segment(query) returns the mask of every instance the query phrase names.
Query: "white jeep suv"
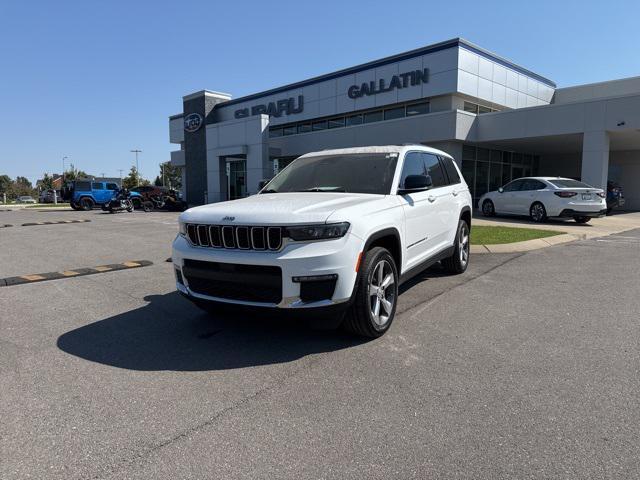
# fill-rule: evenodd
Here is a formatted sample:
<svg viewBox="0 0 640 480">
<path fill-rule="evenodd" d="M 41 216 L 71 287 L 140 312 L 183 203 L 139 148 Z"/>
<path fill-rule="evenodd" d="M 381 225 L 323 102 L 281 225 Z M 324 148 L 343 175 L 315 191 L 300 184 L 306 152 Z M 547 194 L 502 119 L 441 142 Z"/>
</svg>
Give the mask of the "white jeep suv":
<svg viewBox="0 0 640 480">
<path fill-rule="evenodd" d="M 256 196 L 192 208 L 179 215 L 179 234 L 174 241 L 172 255 L 178 291 L 209 312 L 221 304 L 304 311 L 305 315 L 317 312 L 341 322 L 349 330 L 362 336 L 379 337 L 390 327 L 396 310 L 399 284 L 439 260 L 450 273 L 463 273 L 468 266 L 472 200 L 469 190 L 452 157 L 441 151 L 419 145 L 402 145 L 328 150 L 306 154 L 295 160 L 274 178 Z"/>
</svg>

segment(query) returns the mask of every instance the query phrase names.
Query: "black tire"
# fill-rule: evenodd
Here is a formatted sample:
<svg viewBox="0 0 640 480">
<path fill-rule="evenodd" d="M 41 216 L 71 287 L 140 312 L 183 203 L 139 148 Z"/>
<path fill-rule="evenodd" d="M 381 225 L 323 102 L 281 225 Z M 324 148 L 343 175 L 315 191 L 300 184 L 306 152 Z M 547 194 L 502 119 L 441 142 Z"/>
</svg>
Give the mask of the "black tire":
<svg viewBox="0 0 640 480">
<path fill-rule="evenodd" d="M 591 219 L 590 217 L 582 216 L 575 216 L 574 218 L 575 222 L 580 224 L 584 224 L 588 223 Z"/>
<path fill-rule="evenodd" d="M 490 200 L 485 200 L 482 205 L 482 210 L 483 216 L 487 217 L 491 217 L 495 216 L 495 207 L 492 201 Z"/>
<path fill-rule="evenodd" d="M 468 266 L 470 257 L 470 230 L 468 224 L 464 220 L 460 220 L 458 226 L 454 243 L 454 252 L 452 256 L 441 261 L 442 265 L 447 272 L 453 274 L 460 274 L 465 272 Z"/>
<path fill-rule="evenodd" d="M 144 211 L 145 212 L 149 212 L 153 211 L 154 207 L 153 202 L 149 201 L 146 201 L 142 203 L 142 208 Z"/>
<path fill-rule="evenodd" d="M 344 319 L 343 326 L 349 332 L 362 337 L 377 338 L 384 334 L 392 324 L 395 314 L 398 295 L 398 274 L 395 261 L 389 251 L 381 247 L 375 247 L 366 252 L 362 260 L 356 282 L 356 293 L 351 306 Z M 387 282 L 378 295 L 371 295 L 371 287 L 378 287 Z M 392 281 L 388 280 L 388 275 L 392 275 Z M 374 313 L 377 305 L 377 319 Z M 379 269 L 382 269 L 381 277 Z M 372 303 L 372 297 L 376 299 Z"/>
<path fill-rule="evenodd" d="M 80 208 L 79 205 L 74 202 L 70 202 L 70 206 L 72 209 L 77 211 L 81 209 Z"/>
<path fill-rule="evenodd" d="M 607 215 L 611 215 L 613 209 L 612 207 L 608 207 L 606 211 L 606 215 L 609 216 Z"/>
<path fill-rule="evenodd" d="M 534 202 L 530 208 L 530 218 L 533 222 L 538 223 L 542 223 L 546 221 L 548 217 L 547 216 L 546 210 L 544 206 L 541 202 Z"/>
<path fill-rule="evenodd" d="M 101 205 L 101 210 L 107 212 L 109 211 L 109 202 L 107 202 Z"/>
<path fill-rule="evenodd" d="M 85 211 L 89 211 L 93 209 L 95 205 L 95 203 L 91 198 L 87 197 L 84 197 L 80 199 L 80 209 L 84 210 Z"/>
<path fill-rule="evenodd" d="M 133 208 L 137 210 L 142 208 L 143 204 L 142 202 L 139 198 L 135 198 L 131 200 L 131 202 L 133 206 Z"/>
</svg>

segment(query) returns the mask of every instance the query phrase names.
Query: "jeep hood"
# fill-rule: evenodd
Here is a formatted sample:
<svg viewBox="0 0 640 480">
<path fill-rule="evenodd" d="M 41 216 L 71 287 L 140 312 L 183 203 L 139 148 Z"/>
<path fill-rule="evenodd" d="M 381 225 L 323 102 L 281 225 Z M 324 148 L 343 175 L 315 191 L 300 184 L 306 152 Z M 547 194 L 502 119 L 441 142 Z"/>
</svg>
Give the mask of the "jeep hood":
<svg viewBox="0 0 640 480">
<path fill-rule="evenodd" d="M 260 194 L 241 199 L 205 205 L 189 209 L 180 216 L 181 221 L 193 223 L 255 225 L 281 225 L 323 223 L 337 210 L 380 200 L 384 196 L 378 195 L 325 192 L 293 193 Z"/>
</svg>

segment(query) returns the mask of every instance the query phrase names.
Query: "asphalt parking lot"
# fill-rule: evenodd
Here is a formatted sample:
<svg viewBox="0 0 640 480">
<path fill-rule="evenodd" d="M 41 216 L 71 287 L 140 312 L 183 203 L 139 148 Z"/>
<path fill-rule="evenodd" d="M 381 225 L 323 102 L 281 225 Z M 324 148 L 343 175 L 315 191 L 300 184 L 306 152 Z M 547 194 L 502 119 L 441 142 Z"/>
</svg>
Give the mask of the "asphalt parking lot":
<svg viewBox="0 0 640 480">
<path fill-rule="evenodd" d="M 178 214 L 154 212 L 110 215 L 97 211 L 0 211 L 0 224 L 15 225 L 0 230 L 0 278 L 148 260 L 152 265 L 0 288 L 0 479 L 42 478 L 157 479 L 194 478 L 472 478 L 637 478 L 640 467 L 640 370 L 639 339 L 640 229 L 523 254 L 474 256 L 468 273 L 458 277 L 444 276 L 435 266 L 404 287 L 393 327 L 382 339 L 364 342 L 337 332 L 318 332 L 291 321 L 256 318 L 209 318 L 175 293 L 171 265 L 167 260 Z M 77 219 L 91 222 L 25 226 L 20 224 Z"/>
</svg>

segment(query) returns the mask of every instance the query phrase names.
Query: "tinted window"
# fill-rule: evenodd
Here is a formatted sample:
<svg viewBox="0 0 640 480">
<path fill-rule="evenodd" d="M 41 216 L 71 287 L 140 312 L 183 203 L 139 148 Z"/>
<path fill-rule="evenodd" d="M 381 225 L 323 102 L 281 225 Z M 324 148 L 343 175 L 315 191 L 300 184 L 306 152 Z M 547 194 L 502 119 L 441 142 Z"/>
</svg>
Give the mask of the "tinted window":
<svg viewBox="0 0 640 480">
<path fill-rule="evenodd" d="M 287 136 L 288 135 L 292 135 L 297 133 L 297 129 L 295 125 L 290 125 L 292 126 L 287 126 L 283 127 L 283 135 Z"/>
<path fill-rule="evenodd" d="M 363 116 L 360 114 L 356 115 L 348 116 L 346 120 L 347 126 L 358 125 L 362 124 L 363 122 Z"/>
<path fill-rule="evenodd" d="M 267 186 L 265 190 L 279 192 L 310 191 L 326 192 L 337 191 L 341 192 L 364 193 L 389 195 L 396 167 L 398 153 L 359 153 L 352 154 L 311 156 L 297 159 L 275 177 Z"/>
<path fill-rule="evenodd" d="M 274 128 L 269 130 L 269 136 L 272 137 L 280 137 L 283 135 L 283 131 L 282 128 Z"/>
<path fill-rule="evenodd" d="M 593 187 L 585 183 L 576 180 L 568 179 L 554 179 L 548 181 L 557 187 L 562 188 L 593 188 Z"/>
<path fill-rule="evenodd" d="M 427 153 L 423 153 L 425 167 L 427 174 L 431 177 L 432 181 L 432 187 L 437 188 L 448 184 L 444 171 L 438 157 L 436 155 Z"/>
<path fill-rule="evenodd" d="M 427 102 L 421 102 L 423 103 L 418 103 L 406 106 L 406 116 L 410 116 L 429 113 L 429 103 Z"/>
<path fill-rule="evenodd" d="M 383 119 L 383 114 L 381 110 L 377 111 L 376 111 L 365 113 L 364 116 L 364 123 L 368 123 L 380 121 Z"/>
<path fill-rule="evenodd" d="M 77 181 L 79 182 L 75 182 L 75 189 L 81 191 L 87 191 L 91 190 L 91 184 L 90 182 L 82 181 Z"/>
<path fill-rule="evenodd" d="M 310 123 L 307 123 L 303 124 L 299 124 L 298 127 L 298 133 L 305 133 L 310 132 L 312 128 Z"/>
<path fill-rule="evenodd" d="M 345 125 L 345 120 L 344 116 L 339 118 L 335 118 L 328 121 L 328 128 L 337 128 L 344 127 Z"/>
<path fill-rule="evenodd" d="M 422 154 L 418 152 L 408 152 L 405 157 L 402 173 L 400 181 L 400 188 L 404 188 L 406 177 L 410 175 L 425 175 L 426 173 L 424 164 L 424 160 Z"/>
<path fill-rule="evenodd" d="M 93 184 L 92 182 L 92 189 L 95 190 L 100 190 L 104 189 L 104 185 L 103 184 L 98 182 L 94 182 Z"/>
<path fill-rule="evenodd" d="M 530 190 L 541 190 L 546 188 L 546 185 L 542 182 L 541 182 L 537 180 L 531 179 L 526 181 L 525 186 L 523 189 Z"/>
<path fill-rule="evenodd" d="M 454 184 L 461 183 L 460 177 L 452 159 L 448 157 L 441 157 L 442 162 L 444 166 L 449 179 L 449 183 Z"/>
<path fill-rule="evenodd" d="M 313 131 L 315 131 L 327 129 L 327 121 L 319 121 L 317 122 L 313 122 L 312 127 Z"/>
<path fill-rule="evenodd" d="M 118 190 L 118 188 L 117 184 L 113 183 L 107 183 L 106 187 L 107 187 L 108 190 Z"/>
<path fill-rule="evenodd" d="M 515 180 L 508 184 L 503 187 L 503 190 L 506 192 L 516 191 L 520 191 L 525 181 L 526 180 Z"/>
<path fill-rule="evenodd" d="M 403 106 L 404 107 L 399 107 L 391 109 L 385 110 L 384 113 L 384 119 L 387 120 L 393 119 L 402 118 L 405 116 L 405 107 Z"/>
</svg>

